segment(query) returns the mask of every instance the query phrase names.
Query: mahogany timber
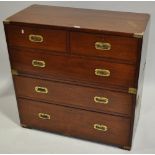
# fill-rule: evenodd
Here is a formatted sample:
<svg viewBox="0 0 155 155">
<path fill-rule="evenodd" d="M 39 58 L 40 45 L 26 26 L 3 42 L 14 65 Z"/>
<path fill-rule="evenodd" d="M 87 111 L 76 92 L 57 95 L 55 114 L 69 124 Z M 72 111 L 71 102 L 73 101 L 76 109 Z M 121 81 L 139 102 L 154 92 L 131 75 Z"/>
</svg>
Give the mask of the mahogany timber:
<svg viewBox="0 0 155 155">
<path fill-rule="evenodd" d="M 32 49 L 31 50 L 23 48 L 19 49 L 11 48 L 10 51 L 10 57 L 12 65 L 12 68 L 16 69 L 20 73 L 34 74 L 37 75 L 44 77 L 44 76 L 49 77 L 53 77 L 56 79 L 62 79 L 74 81 L 85 81 L 90 83 L 94 83 L 97 85 L 106 85 L 104 86 L 114 85 L 127 88 L 130 87 L 134 87 L 135 85 L 135 81 L 136 67 L 132 65 L 125 64 L 111 63 L 107 61 L 100 61 L 85 59 L 79 58 L 75 56 L 66 56 L 46 54 L 45 53 L 38 50 L 37 51 Z M 95 69 L 105 69 L 110 71 L 110 76 L 108 77 L 96 76 L 95 73 Z M 32 66 L 32 61 L 35 60 L 43 61 L 47 64 L 45 68 L 41 68 Z"/>
<path fill-rule="evenodd" d="M 71 32 L 70 37 L 71 45 L 71 53 L 75 54 L 86 55 L 87 57 L 90 56 L 106 57 L 107 58 L 116 59 L 133 62 L 134 63 L 136 63 L 138 54 L 139 52 L 138 40 L 137 38 L 133 38 L 118 36 L 107 35 L 101 34 L 82 33 L 76 32 Z M 111 45 L 111 49 L 106 51 L 99 50 L 95 48 L 95 43 L 98 42 L 103 42 L 110 43 Z"/>
<path fill-rule="evenodd" d="M 4 22 L 4 26 L 11 67 L 13 72 L 16 96 L 18 102 L 21 122 L 21 126 L 25 127 L 29 127 L 46 130 L 72 136 L 91 140 L 118 146 L 124 149 L 130 150 L 132 145 L 132 136 L 138 119 L 142 92 L 142 85 L 145 66 L 149 25 L 148 26 L 149 14 L 109 11 L 105 11 L 48 6 L 33 5 L 8 18 Z M 93 103 L 92 99 L 95 95 L 107 95 L 111 104 L 105 107 Z M 106 123 L 110 128 L 107 133 L 97 132 L 92 127 L 92 121 L 99 121 L 99 123 Z M 112 48 L 108 51 L 102 51 L 94 49 L 94 43 L 103 41 L 110 42 Z M 39 95 L 35 94 L 34 89 L 35 84 L 48 86 L 49 94 L 43 95 Z M 110 70 L 111 74 L 108 78 L 104 77 L 95 76 L 94 71 L 97 68 L 106 69 Z M 44 42 L 35 43 L 29 40 L 29 34 L 41 35 L 44 39 Z M 32 59 L 45 61 L 46 67 L 38 68 L 32 66 Z M 38 118 L 38 112 L 51 113 L 51 120 L 41 119 Z M 52 123 L 52 118 L 54 121 L 54 126 Z M 61 94 L 61 97 L 56 97 Z M 129 91 L 130 89 L 135 91 Z"/>
<path fill-rule="evenodd" d="M 122 146 L 123 145 L 129 145 L 129 143 L 130 119 L 122 117 L 103 114 L 82 110 L 53 105 L 35 101 L 22 99 L 18 99 L 18 104 L 21 121 L 21 124 L 26 124 L 28 127 L 33 128 L 41 129 L 58 133 L 66 135 L 73 136 L 80 138 L 88 139 L 94 141 L 105 143 L 110 143 L 110 144 Z M 95 130 L 93 125 L 95 124 L 102 124 L 107 126 L 108 130 L 105 132 L 99 130 Z M 45 120 L 38 117 L 38 113 L 43 113 L 47 114 L 51 116 L 51 119 Z"/>
<path fill-rule="evenodd" d="M 8 44 L 11 46 L 17 46 L 33 48 L 40 49 L 53 50 L 55 51 L 66 52 L 66 45 L 67 43 L 66 38 L 67 34 L 66 32 L 61 30 L 43 29 L 30 27 L 10 25 L 7 25 L 6 30 L 8 33 Z M 36 35 L 38 34 L 42 36 L 43 38 L 43 42 L 40 43 L 36 42 L 31 42 L 29 39 L 29 35 L 32 35 L 30 34 Z"/>
<path fill-rule="evenodd" d="M 134 33 L 141 33 L 145 31 L 146 26 L 149 19 L 149 15 L 148 14 L 136 13 L 127 12 L 109 11 L 98 10 L 82 9 L 77 8 L 61 7 L 52 6 L 40 5 L 33 5 L 29 7 L 10 17 L 7 20 L 11 21 L 14 24 L 20 24 L 25 25 L 29 24 L 46 25 L 63 28 L 68 28 L 72 30 L 79 29 L 84 31 L 89 30 L 99 32 L 105 32 L 109 34 L 121 35 L 128 36 L 132 37 Z"/>
<path fill-rule="evenodd" d="M 31 78 L 20 76 L 14 76 L 14 82 L 16 90 L 16 95 L 19 97 L 28 98 L 39 101 L 43 101 L 54 104 L 52 103 L 68 106 L 94 111 L 101 112 L 125 116 L 131 116 L 132 112 L 132 102 L 133 96 L 129 94 L 110 91 L 102 89 L 98 89 L 80 86 L 73 85 L 65 83 L 55 82 L 42 80 Z M 108 104 L 98 103 L 94 102 L 94 96 L 105 97 L 109 100 Z M 48 93 L 46 94 L 36 93 L 35 88 L 36 86 L 48 88 Z"/>
</svg>

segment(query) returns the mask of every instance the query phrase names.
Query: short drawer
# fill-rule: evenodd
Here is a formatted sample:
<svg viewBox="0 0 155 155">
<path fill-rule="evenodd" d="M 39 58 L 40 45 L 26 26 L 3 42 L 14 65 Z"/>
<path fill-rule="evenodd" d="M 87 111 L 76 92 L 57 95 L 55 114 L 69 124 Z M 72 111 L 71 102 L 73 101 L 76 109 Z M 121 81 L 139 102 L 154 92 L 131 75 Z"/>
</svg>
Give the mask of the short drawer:
<svg viewBox="0 0 155 155">
<path fill-rule="evenodd" d="M 90 56 L 102 57 L 115 59 L 127 61 L 135 63 L 137 59 L 138 55 L 139 45 L 138 43 L 138 39 L 134 38 L 130 38 L 126 37 L 116 36 L 97 34 L 81 33 L 77 32 L 73 32 L 70 34 L 71 48 L 71 52 L 76 54 Z"/>
<path fill-rule="evenodd" d="M 31 99 L 45 101 L 49 103 L 53 103 L 63 105 L 74 107 L 82 108 L 88 110 L 111 113 L 126 116 L 131 116 L 132 110 L 132 103 L 133 95 L 130 95 L 125 93 L 121 93 L 114 91 L 110 91 L 101 89 L 97 89 L 93 88 L 74 85 L 69 84 L 50 81 L 41 80 L 37 79 L 20 76 L 14 76 L 14 82 L 16 90 L 16 95 L 19 97 L 26 97 Z"/>
<path fill-rule="evenodd" d="M 48 54 L 44 53 L 45 54 L 38 52 L 34 52 L 33 50 L 19 49 L 11 49 L 10 52 L 11 62 L 12 68 L 24 73 L 36 75 L 42 77 L 58 79 L 71 81 L 84 82 L 90 84 L 100 85 L 107 86 L 111 85 L 112 86 L 129 87 L 134 87 L 135 83 L 135 79 L 136 69 L 134 65 L 122 64 L 113 63 L 105 61 L 101 61 L 88 59 L 83 59 L 78 57 L 70 56 L 61 56 Z"/>
<path fill-rule="evenodd" d="M 18 103 L 21 122 L 24 126 L 45 130 L 62 134 L 76 137 L 95 141 L 105 143 L 122 146 L 123 145 L 128 146 L 129 144 L 130 128 L 130 119 L 129 119 L 122 117 L 115 116 L 103 114 L 70 108 L 43 103 L 30 100 L 28 100 L 18 99 Z"/>
<path fill-rule="evenodd" d="M 8 44 L 11 46 L 21 46 L 30 48 L 43 49 L 55 51 L 65 52 L 66 50 L 66 32 L 61 30 L 43 29 L 35 27 L 16 26 L 14 25 L 7 25 L 6 28 L 6 32 L 8 40 Z"/>
</svg>

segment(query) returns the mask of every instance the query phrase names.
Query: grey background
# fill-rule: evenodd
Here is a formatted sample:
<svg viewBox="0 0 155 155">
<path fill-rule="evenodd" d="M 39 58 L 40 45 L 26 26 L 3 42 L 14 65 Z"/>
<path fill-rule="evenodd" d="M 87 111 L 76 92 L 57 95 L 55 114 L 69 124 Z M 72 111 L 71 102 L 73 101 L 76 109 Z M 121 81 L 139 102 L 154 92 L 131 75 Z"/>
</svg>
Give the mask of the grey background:
<svg viewBox="0 0 155 155">
<path fill-rule="evenodd" d="M 16 2 L 0 2 L 0 64 L 0 153 L 128 153 L 130 152 L 113 147 L 90 142 L 81 140 L 58 135 L 34 130 L 25 129 L 20 127 L 19 124 L 18 112 L 15 98 L 14 93 L 10 71 L 10 67 L 7 50 L 5 38 L 2 21 L 9 16 L 28 6 L 32 4 L 43 4 L 61 6 L 65 6 L 81 8 L 87 8 L 105 10 L 110 10 L 123 11 L 134 12 L 151 13 L 151 20 L 148 50 L 146 68 L 145 74 L 143 95 L 142 102 L 141 114 L 136 134 L 133 143 L 133 147 L 131 153 L 155 153 L 155 133 L 154 135 L 155 127 L 155 103 L 154 99 L 155 93 L 155 50 L 155 2 L 75 2 L 33 2 Z"/>
</svg>

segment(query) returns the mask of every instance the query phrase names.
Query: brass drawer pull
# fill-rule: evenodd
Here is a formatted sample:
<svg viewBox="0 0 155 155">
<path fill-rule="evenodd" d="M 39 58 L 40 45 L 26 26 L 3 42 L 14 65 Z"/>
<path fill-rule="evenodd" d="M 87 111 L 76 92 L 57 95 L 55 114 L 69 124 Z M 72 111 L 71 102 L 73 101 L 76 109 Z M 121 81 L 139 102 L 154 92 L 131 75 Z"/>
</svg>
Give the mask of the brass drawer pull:
<svg viewBox="0 0 155 155">
<path fill-rule="evenodd" d="M 105 69 L 95 69 L 95 75 L 100 76 L 106 77 L 110 76 L 110 71 Z"/>
<path fill-rule="evenodd" d="M 32 42 L 40 43 L 43 42 L 43 36 L 42 35 L 38 35 L 30 34 L 29 37 L 29 41 Z"/>
<path fill-rule="evenodd" d="M 48 89 L 44 87 L 36 86 L 35 89 L 36 92 L 39 93 L 47 94 L 48 93 Z"/>
<path fill-rule="evenodd" d="M 106 125 L 100 124 L 94 124 L 94 129 L 97 130 L 105 132 L 109 129 L 108 128 Z"/>
<path fill-rule="evenodd" d="M 111 44 L 110 43 L 100 42 L 96 42 L 95 44 L 95 48 L 98 50 L 106 50 L 106 51 L 111 49 Z"/>
<path fill-rule="evenodd" d="M 107 99 L 109 98 L 96 96 L 95 95 L 94 100 L 95 103 L 108 104 L 109 100 Z"/>
<path fill-rule="evenodd" d="M 32 64 L 35 68 L 36 67 L 44 68 L 46 65 L 44 61 L 36 60 L 32 60 Z"/>
<path fill-rule="evenodd" d="M 44 113 L 38 113 L 38 117 L 41 119 L 48 120 L 52 119 L 50 118 L 52 117 L 48 114 Z"/>
</svg>

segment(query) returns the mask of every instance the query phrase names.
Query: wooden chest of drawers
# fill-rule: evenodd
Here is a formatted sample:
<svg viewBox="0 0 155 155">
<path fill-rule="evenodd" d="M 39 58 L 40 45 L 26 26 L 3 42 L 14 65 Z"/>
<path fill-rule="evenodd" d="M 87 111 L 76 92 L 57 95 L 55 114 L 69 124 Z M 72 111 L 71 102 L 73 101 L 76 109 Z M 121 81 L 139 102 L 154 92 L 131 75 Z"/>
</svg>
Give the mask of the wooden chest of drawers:
<svg viewBox="0 0 155 155">
<path fill-rule="evenodd" d="M 5 20 L 4 24 L 11 66 L 21 122 L 21 126 L 31 128 L 35 128 L 94 141 L 114 145 L 126 149 L 131 149 L 134 122 L 136 125 L 141 100 L 143 76 L 144 75 L 145 59 L 147 40 L 149 15 L 145 14 L 105 11 L 78 9 L 60 7 L 33 5 Z"/>
</svg>

